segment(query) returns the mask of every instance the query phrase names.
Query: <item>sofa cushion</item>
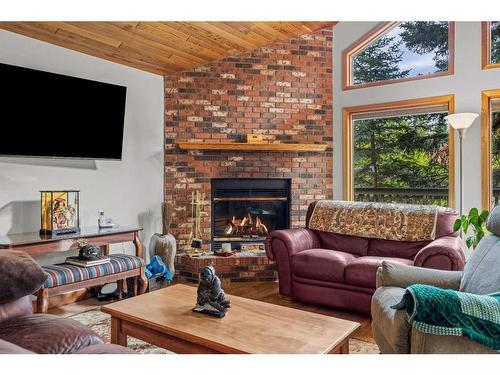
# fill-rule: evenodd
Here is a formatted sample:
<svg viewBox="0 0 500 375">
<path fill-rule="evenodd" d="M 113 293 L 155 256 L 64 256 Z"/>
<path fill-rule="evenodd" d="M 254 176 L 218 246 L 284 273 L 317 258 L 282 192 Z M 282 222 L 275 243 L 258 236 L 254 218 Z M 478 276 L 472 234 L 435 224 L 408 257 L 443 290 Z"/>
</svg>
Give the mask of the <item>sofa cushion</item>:
<svg viewBox="0 0 500 375">
<path fill-rule="evenodd" d="M 360 257 L 349 262 L 345 269 L 344 275 L 345 281 L 348 284 L 368 287 L 371 288 L 376 288 L 376 274 L 378 267 L 382 266 L 383 261 L 412 265 L 413 263 L 411 260 L 399 258 L 371 256 L 367 256 L 365 257 Z"/>
<path fill-rule="evenodd" d="M 410 241 L 397 241 L 377 239 L 371 239 L 369 245 L 367 255 L 374 256 L 388 257 L 392 257 L 408 259 L 413 259 L 420 250 L 431 242 L 427 241 L 418 241 L 414 242 Z"/>
<path fill-rule="evenodd" d="M 0 303 L 13 301 L 37 291 L 45 281 L 47 277 L 42 268 L 26 253 L 18 251 L 6 250 L 0 251 Z"/>
<path fill-rule="evenodd" d="M 335 282 L 344 283 L 344 270 L 347 265 L 350 262 L 356 259 L 356 256 L 348 253 L 334 250 L 324 249 L 309 249 L 296 254 L 292 259 L 292 264 L 293 274 L 300 277 L 325 281 Z"/>
<path fill-rule="evenodd" d="M 359 256 L 363 256 L 367 255 L 370 240 L 367 238 L 331 233 L 327 232 L 315 231 L 319 239 L 320 239 L 321 247 L 326 249 L 330 249 L 338 251 L 345 252 Z"/>
<path fill-rule="evenodd" d="M 10 342 L 27 350 L 40 354 L 66 354 L 73 353 L 87 346 L 103 343 L 102 339 L 90 328 L 74 320 L 60 317 L 48 314 L 35 314 L 33 315 L 13 319 L 6 322 L 0 327 L 0 339 Z"/>
<path fill-rule="evenodd" d="M 463 272 L 460 287 L 460 291 L 468 293 L 479 294 L 487 294 L 500 292 L 500 266 L 500 237 L 492 234 L 483 238 L 466 263 Z"/>
<path fill-rule="evenodd" d="M 110 257 L 110 263 L 87 267 L 80 267 L 67 264 L 49 265 L 42 267 L 49 276 L 43 286 L 43 288 L 50 288 L 82 281 L 108 275 L 126 271 L 142 267 L 144 263 L 142 259 L 133 255 L 121 254 L 112 254 Z"/>
</svg>

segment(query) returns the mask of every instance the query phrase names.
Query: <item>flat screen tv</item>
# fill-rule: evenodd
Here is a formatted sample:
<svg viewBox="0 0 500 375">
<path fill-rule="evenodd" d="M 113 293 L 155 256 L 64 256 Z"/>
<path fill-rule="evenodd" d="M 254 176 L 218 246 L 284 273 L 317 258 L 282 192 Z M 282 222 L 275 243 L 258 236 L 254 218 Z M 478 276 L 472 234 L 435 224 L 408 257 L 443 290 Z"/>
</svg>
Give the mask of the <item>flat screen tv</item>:
<svg viewBox="0 0 500 375">
<path fill-rule="evenodd" d="M 126 93 L 126 87 L 4 64 L 0 64 L 0 156 L 16 156 L 97 159 L 122 159 L 122 150 Z"/>
</svg>

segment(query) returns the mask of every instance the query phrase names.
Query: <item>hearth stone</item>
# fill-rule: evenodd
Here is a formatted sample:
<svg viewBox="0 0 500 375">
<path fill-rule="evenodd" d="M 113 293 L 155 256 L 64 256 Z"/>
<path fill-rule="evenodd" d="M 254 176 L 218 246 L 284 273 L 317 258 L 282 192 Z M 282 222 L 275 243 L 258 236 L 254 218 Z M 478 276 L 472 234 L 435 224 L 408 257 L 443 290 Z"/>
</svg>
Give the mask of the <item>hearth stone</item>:
<svg viewBox="0 0 500 375">
<path fill-rule="evenodd" d="M 220 257 L 211 254 L 207 254 L 200 257 L 190 257 L 185 254 L 177 254 L 175 260 L 175 280 L 196 283 L 199 281 L 199 274 L 202 268 L 208 265 L 213 265 L 217 274 L 221 280 L 223 287 L 233 282 L 252 281 L 277 281 L 277 274 L 275 264 L 269 260 L 265 254 L 261 254 L 249 256 L 242 256 Z"/>
</svg>

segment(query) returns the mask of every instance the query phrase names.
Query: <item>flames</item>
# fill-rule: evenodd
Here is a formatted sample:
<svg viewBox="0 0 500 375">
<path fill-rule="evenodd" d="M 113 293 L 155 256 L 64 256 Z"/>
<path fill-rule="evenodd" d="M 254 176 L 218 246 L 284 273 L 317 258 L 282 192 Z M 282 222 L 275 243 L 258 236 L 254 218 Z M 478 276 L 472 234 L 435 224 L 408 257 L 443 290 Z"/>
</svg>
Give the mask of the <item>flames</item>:
<svg viewBox="0 0 500 375">
<path fill-rule="evenodd" d="M 247 215 L 240 219 L 233 216 L 232 220 L 226 225 L 224 231 L 226 235 L 268 235 L 268 229 L 259 216 L 253 217 L 249 212 Z"/>
</svg>

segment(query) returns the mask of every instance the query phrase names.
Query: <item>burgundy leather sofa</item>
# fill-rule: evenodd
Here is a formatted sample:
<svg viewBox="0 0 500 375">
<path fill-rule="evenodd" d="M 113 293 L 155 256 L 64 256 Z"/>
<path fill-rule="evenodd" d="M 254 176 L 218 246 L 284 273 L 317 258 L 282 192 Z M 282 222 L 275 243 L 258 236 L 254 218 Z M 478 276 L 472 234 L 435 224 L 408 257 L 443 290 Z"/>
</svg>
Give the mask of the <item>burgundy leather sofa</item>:
<svg viewBox="0 0 500 375">
<path fill-rule="evenodd" d="M 435 240 L 414 242 L 383 240 L 337 234 L 307 229 L 316 201 L 309 206 L 306 218 L 306 228 L 279 230 L 271 232 L 266 241 L 266 252 L 269 259 L 276 262 L 278 273 L 280 294 L 301 302 L 317 304 L 355 311 L 370 315 L 371 298 L 375 290 L 376 271 L 383 261 L 443 270 L 462 270 L 465 263 L 463 240 L 452 229 L 454 221 L 459 216 L 455 211 L 440 209 L 437 216 Z"/>
</svg>

